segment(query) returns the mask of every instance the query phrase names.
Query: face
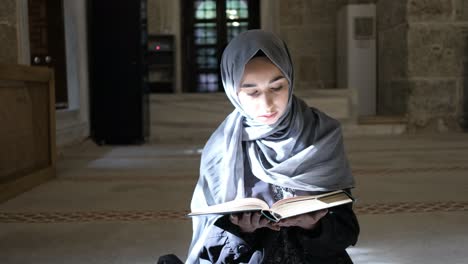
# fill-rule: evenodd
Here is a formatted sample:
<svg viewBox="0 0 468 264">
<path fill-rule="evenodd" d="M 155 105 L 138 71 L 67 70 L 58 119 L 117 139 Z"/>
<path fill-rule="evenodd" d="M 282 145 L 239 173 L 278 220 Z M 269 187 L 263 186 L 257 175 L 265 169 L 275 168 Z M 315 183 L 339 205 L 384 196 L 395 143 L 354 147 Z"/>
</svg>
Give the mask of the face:
<svg viewBox="0 0 468 264">
<path fill-rule="evenodd" d="M 279 69 L 266 57 L 255 57 L 246 64 L 238 93 L 238 97 L 243 108 L 250 117 L 261 123 L 268 125 L 274 124 L 285 112 L 288 104 L 289 88 L 288 82 Z"/>
</svg>

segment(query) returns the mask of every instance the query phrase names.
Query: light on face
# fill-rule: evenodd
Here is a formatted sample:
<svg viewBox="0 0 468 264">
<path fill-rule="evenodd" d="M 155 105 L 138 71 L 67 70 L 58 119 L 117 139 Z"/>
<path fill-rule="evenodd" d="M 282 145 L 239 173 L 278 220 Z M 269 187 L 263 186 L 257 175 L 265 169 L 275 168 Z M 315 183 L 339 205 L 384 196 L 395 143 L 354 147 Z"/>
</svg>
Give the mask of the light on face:
<svg viewBox="0 0 468 264">
<path fill-rule="evenodd" d="M 285 112 L 287 108 L 289 90 L 287 81 L 279 69 L 266 57 L 257 57 L 250 60 L 245 66 L 244 73 L 242 78 L 238 95 L 243 108 L 247 115 L 259 122 L 268 125 L 274 124 Z"/>
</svg>

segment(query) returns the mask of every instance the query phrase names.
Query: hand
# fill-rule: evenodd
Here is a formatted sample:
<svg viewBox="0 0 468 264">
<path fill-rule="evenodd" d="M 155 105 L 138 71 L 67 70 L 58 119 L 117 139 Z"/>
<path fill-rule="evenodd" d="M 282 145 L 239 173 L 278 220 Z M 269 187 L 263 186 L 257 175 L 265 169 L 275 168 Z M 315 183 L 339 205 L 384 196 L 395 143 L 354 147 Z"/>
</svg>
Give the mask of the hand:
<svg viewBox="0 0 468 264">
<path fill-rule="evenodd" d="M 328 213 L 328 209 L 323 209 L 325 210 L 321 210 L 311 213 L 304 214 L 291 217 L 284 219 L 279 222 L 275 224 L 275 226 L 282 227 L 288 227 L 295 226 L 300 227 L 307 230 L 311 230 L 315 227 L 319 220 L 323 217 Z"/>
<path fill-rule="evenodd" d="M 257 212 L 253 213 L 247 212 L 248 213 L 238 214 L 231 214 L 230 217 L 230 221 L 234 224 L 240 227 L 241 232 L 250 233 L 254 232 L 256 229 L 260 228 L 267 227 L 276 231 L 279 231 L 280 227 L 278 226 L 273 225 L 271 221 L 264 217 L 259 213 Z"/>
</svg>

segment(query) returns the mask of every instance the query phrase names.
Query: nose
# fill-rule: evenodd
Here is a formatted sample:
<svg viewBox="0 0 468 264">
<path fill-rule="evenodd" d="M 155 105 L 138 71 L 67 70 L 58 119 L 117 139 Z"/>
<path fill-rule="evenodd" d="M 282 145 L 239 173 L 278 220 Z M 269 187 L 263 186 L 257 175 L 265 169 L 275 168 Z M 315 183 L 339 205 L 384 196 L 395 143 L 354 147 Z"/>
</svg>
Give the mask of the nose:
<svg viewBox="0 0 468 264">
<path fill-rule="evenodd" d="M 274 95 L 273 95 L 269 93 L 265 93 L 263 97 L 262 103 L 263 108 L 269 112 L 271 112 L 273 110 L 274 102 Z"/>
</svg>

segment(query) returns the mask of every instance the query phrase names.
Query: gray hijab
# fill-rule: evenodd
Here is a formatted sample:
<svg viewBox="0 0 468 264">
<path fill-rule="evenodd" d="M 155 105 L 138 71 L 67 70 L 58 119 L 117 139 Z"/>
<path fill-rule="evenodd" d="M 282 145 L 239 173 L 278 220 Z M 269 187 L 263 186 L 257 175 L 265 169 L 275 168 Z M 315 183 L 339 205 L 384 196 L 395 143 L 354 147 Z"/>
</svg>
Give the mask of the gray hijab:
<svg viewBox="0 0 468 264">
<path fill-rule="evenodd" d="M 353 187 L 354 183 L 344 151 L 341 130 L 338 122 L 316 109 L 308 107 L 303 101 L 293 95 L 293 68 L 291 59 L 285 43 L 272 33 L 260 30 L 250 30 L 240 34 L 229 43 L 223 54 L 221 62 L 221 74 L 225 92 L 235 109 L 214 132 L 204 147 L 201 160 L 200 176 L 194 192 L 191 204 L 191 210 L 244 197 L 244 158 L 248 159 L 254 176 L 265 182 L 283 187 L 312 192 L 330 191 Z M 273 125 L 265 125 L 257 122 L 246 113 L 239 101 L 237 93 L 245 66 L 259 51 L 263 52 L 281 71 L 289 83 L 289 98 L 287 110 L 281 118 Z M 193 238 L 188 257 L 187 263 L 200 263 L 198 256 L 212 225 L 219 216 L 199 216 L 193 218 Z"/>
</svg>

